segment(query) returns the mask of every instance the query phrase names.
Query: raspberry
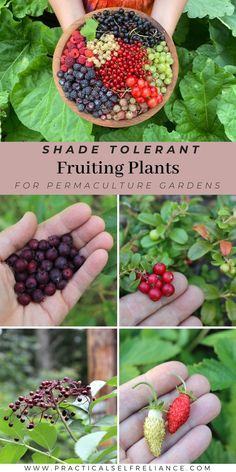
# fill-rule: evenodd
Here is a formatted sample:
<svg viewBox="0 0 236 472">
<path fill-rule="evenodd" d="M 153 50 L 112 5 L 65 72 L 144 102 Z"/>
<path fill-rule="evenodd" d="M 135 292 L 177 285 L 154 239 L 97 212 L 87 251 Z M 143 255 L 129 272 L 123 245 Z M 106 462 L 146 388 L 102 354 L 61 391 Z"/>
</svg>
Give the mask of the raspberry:
<svg viewBox="0 0 236 472">
<path fill-rule="evenodd" d="M 78 58 L 80 54 L 77 48 L 72 48 L 74 49 L 70 50 L 69 55 L 70 56 L 75 59 L 76 59 Z M 65 62 L 67 63 L 66 60 Z"/>
<path fill-rule="evenodd" d="M 65 65 L 68 67 L 72 67 L 74 65 L 75 61 L 75 59 L 73 57 L 69 56 L 68 55 L 65 59 Z"/>
</svg>

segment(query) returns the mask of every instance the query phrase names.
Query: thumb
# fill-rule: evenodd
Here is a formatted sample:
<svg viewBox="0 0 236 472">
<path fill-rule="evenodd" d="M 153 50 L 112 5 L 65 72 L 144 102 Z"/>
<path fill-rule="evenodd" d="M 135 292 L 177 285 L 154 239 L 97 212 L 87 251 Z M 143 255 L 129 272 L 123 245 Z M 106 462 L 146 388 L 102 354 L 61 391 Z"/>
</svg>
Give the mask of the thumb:
<svg viewBox="0 0 236 472">
<path fill-rule="evenodd" d="M 4 230 L 0 234 L 0 260 L 5 261 L 12 253 L 16 252 L 24 246 L 34 235 L 36 231 L 37 227 L 37 220 L 35 214 L 31 212 L 27 212 L 16 224 Z"/>
</svg>

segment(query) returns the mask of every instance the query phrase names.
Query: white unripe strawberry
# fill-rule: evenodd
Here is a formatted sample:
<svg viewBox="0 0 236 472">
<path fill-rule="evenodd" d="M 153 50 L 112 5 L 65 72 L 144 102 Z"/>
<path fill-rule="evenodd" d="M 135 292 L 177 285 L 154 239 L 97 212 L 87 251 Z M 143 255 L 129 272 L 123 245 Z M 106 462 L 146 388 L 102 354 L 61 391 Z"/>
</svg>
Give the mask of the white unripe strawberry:
<svg viewBox="0 0 236 472">
<path fill-rule="evenodd" d="M 165 422 L 162 416 L 162 412 L 160 410 L 150 409 L 148 415 L 145 419 L 144 424 L 144 436 L 149 448 L 151 453 L 156 457 L 160 456 L 161 452 L 162 445 L 166 434 L 165 427 Z"/>
</svg>

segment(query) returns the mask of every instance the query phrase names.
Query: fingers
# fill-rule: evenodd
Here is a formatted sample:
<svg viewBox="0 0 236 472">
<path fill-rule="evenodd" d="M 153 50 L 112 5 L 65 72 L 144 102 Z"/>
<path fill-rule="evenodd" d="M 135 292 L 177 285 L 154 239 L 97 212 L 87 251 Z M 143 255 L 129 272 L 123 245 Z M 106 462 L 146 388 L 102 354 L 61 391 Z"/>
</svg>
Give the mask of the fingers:
<svg viewBox="0 0 236 472">
<path fill-rule="evenodd" d="M 112 248 L 113 244 L 113 240 L 112 236 L 108 233 L 106 232 L 102 232 L 89 241 L 87 245 L 83 247 L 79 254 L 83 255 L 86 258 L 98 249 L 102 248 L 108 251 Z"/>
<path fill-rule="evenodd" d="M 141 375 L 130 381 L 120 387 L 120 421 L 122 421 L 135 412 L 147 405 L 150 398 L 150 392 L 148 388 L 144 386 L 140 386 L 135 389 L 132 388 L 140 382 L 145 381 L 151 383 L 158 393 L 158 397 L 172 390 L 176 385 L 181 383 L 176 377 L 167 374 L 174 372 L 185 380 L 188 374 L 185 365 L 180 362 L 173 361 L 171 362 L 164 363 L 150 370 L 145 374 Z"/>
<path fill-rule="evenodd" d="M 171 448 L 165 453 L 158 458 L 151 461 L 152 464 L 157 464 L 164 463 L 162 464 L 182 463 L 184 464 L 191 463 L 197 459 L 208 447 L 211 441 L 212 437 L 211 430 L 207 426 L 203 425 L 199 425 L 193 429 L 188 433 Z"/>
<path fill-rule="evenodd" d="M 190 316 L 189 318 L 184 321 L 184 322 L 179 325 L 182 327 L 201 327 L 202 325 L 202 323 L 200 319 L 194 316 Z"/>
<path fill-rule="evenodd" d="M 138 291 L 133 294 L 127 295 L 121 298 L 120 303 L 120 326 L 135 326 L 141 323 L 151 315 L 155 314 L 159 310 L 164 306 L 168 305 L 176 299 L 181 295 L 187 290 L 188 284 L 187 280 L 183 274 L 179 273 L 175 273 L 174 276 L 175 293 L 172 297 L 168 298 L 163 297 L 160 301 L 156 302 L 151 301 L 147 296 Z"/>
<path fill-rule="evenodd" d="M 27 212 L 16 224 L 8 228 L 0 233 L 0 260 L 4 261 L 13 253 L 18 251 L 20 249 L 33 237 L 37 227 L 37 223 L 36 216 L 32 212 Z"/>
<path fill-rule="evenodd" d="M 157 311 L 152 315 L 144 320 L 141 324 L 144 326 L 177 326 L 187 318 L 199 308 L 202 304 L 204 300 L 204 296 L 202 290 L 195 286 L 189 286 L 185 292 L 171 303 L 170 303 Z"/>
<path fill-rule="evenodd" d="M 81 203 L 77 203 L 72 205 L 56 215 L 42 223 L 39 226 L 35 237 L 40 239 L 43 238 L 47 238 L 51 235 L 55 234 L 60 235 L 73 231 L 88 221 L 91 216 L 91 208 L 87 204 Z"/>
<path fill-rule="evenodd" d="M 132 456 L 139 455 L 139 449 L 142 444 L 142 455 L 145 451 L 145 461 L 151 461 L 151 455 L 143 438 L 143 423 L 147 413 L 146 411 L 140 411 L 135 413 L 128 418 L 120 424 L 120 434 L 122 442 L 122 446 L 127 450 L 129 448 L 133 445 L 133 446 L 129 451 L 129 453 L 132 453 Z M 204 376 L 196 374 L 190 377 L 186 382 L 187 390 L 192 391 L 195 397 L 199 398 L 203 395 L 207 394 L 210 390 L 210 386 L 208 380 Z M 158 399 L 168 405 L 176 398 L 176 390 L 175 387 L 172 391 L 162 396 Z M 170 374 L 167 378 L 167 382 L 173 375 Z M 142 442 L 140 441 L 142 438 Z"/>
<path fill-rule="evenodd" d="M 63 291 L 63 296 L 68 308 L 68 310 L 71 309 L 80 298 L 85 291 L 104 268 L 108 260 L 108 254 L 106 250 L 102 249 L 98 249 L 91 254 L 87 259 L 82 267 L 75 274 L 72 279 Z"/>
</svg>

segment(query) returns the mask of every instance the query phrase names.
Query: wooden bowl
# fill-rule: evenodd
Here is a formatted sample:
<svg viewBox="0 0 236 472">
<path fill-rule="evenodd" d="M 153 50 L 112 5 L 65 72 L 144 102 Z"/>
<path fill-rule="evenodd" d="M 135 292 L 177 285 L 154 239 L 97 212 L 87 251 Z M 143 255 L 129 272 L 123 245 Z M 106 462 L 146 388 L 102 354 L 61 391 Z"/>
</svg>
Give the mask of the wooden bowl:
<svg viewBox="0 0 236 472">
<path fill-rule="evenodd" d="M 146 112 L 130 120 L 122 120 L 118 121 L 110 120 L 103 120 L 100 118 L 94 118 L 90 113 L 79 112 L 75 103 L 66 98 L 58 80 L 57 74 L 60 69 L 60 59 L 66 44 L 73 32 L 74 31 L 82 26 L 88 18 L 93 17 L 95 13 L 105 11 L 103 10 L 116 11 L 120 9 L 116 7 L 111 8 L 107 8 L 94 11 L 87 14 L 76 21 L 63 33 L 56 47 L 53 58 L 53 76 L 56 86 L 61 97 L 71 110 L 86 120 L 91 122 L 97 125 L 109 128 L 120 128 L 133 126 L 143 122 L 149 119 L 153 116 L 163 107 L 170 97 L 175 87 L 177 81 L 179 66 L 177 52 L 173 40 L 159 23 L 152 18 L 142 12 L 133 9 L 123 8 L 128 11 L 133 11 L 141 17 L 149 20 L 150 23 L 156 27 L 163 33 L 174 62 L 172 66 L 173 76 L 171 84 L 167 87 L 167 91 L 163 97 L 163 102 L 152 109 L 150 109 Z"/>
</svg>

